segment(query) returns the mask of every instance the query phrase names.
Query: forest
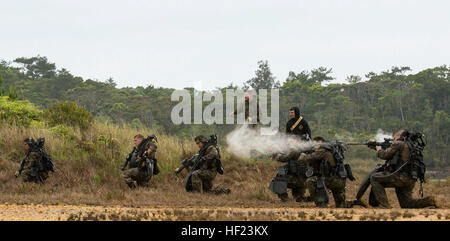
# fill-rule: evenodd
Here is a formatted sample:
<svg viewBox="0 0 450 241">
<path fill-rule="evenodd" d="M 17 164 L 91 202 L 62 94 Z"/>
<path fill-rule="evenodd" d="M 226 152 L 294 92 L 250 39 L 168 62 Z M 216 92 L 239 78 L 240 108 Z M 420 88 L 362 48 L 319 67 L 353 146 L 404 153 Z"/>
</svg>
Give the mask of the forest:
<svg viewBox="0 0 450 241">
<path fill-rule="evenodd" d="M 448 167 L 450 163 L 449 133 L 450 129 L 450 94 L 450 68 L 445 65 L 421 70 L 414 74 L 411 68 L 406 66 L 392 68 L 380 73 L 371 72 L 363 76 L 349 75 L 344 83 L 331 83 L 334 79 L 332 69 L 324 67 L 297 72 L 291 71 L 286 79 L 280 82 L 271 72 L 268 61 L 258 61 L 254 77 L 248 80 L 243 80 L 240 86 L 232 84 L 217 89 L 224 91 L 229 88 L 258 89 L 280 88 L 280 131 L 284 132 L 285 124 L 289 117 L 288 112 L 290 107 L 299 106 L 303 117 L 309 122 L 313 136 L 322 136 L 329 140 L 362 141 L 372 138 L 379 129 L 391 133 L 399 129 L 405 129 L 424 132 L 428 143 L 425 151 L 425 162 L 432 167 Z M 90 122 L 92 117 L 99 122 L 116 124 L 138 129 L 146 127 L 164 134 L 187 138 L 200 134 L 216 133 L 222 138 L 235 127 L 231 125 L 174 125 L 170 118 L 170 111 L 177 103 L 170 100 L 173 89 L 150 85 L 144 86 L 118 88 L 113 77 L 103 81 L 82 78 L 71 74 L 69 70 L 60 68 L 43 56 L 21 57 L 14 60 L 0 60 L 0 123 L 16 123 L 26 127 L 43 118 L 58 118 L 49 116 L 55 108 L 70 108 L 71 103 L 84 107 L 93 117 L 88 114 L 80 114 L 80 128 Z M 361 157 L 374 156 L 369 150 L 359 149 L 350 155 Z M 184 88 L 192 92 L 199 92 L 193 88 Z"/>
</svg>

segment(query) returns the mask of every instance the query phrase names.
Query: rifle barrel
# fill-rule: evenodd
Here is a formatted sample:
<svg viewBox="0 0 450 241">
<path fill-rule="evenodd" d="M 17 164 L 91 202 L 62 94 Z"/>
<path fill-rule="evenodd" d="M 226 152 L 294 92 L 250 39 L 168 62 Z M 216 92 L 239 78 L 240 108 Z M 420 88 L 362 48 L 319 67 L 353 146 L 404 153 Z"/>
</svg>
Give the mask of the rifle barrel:
<svg viewBox="0 0 450 241">
<path fill-rule="evenodd" d="M 367 145 L 367 143 L 361 142 L 348 142 L 345 144 L 350 145 Z"/>
</svg>

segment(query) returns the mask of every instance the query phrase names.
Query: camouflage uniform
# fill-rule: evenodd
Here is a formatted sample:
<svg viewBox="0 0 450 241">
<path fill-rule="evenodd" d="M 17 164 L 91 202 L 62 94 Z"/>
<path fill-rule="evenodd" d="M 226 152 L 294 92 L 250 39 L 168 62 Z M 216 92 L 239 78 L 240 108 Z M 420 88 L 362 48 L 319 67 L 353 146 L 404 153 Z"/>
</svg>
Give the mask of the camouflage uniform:
<svg viewBox="0 0 450 241">
<path fill-rule="evenodd" d="M 191 182 L 193 191 L 196 192 L 207 192 L 211 190 L 213 186 L 213 180 L 215 179 L 217 172 L 217 164 L 216 160 L 219 158 L 219 154 L 216 148 L 212 144 L 206 148 L 205 154 L 203 154 L 201 158 L 203 159 L 202 163 L 199 169 L 192 172 Z"/>
<path fill-rule="evenodd" d="M 300 175 L 298 171 L 290 169 L 289 164 L 284 167 L 288 169 L 287 174 L 287 187 L 292 190 L 292 195 L 294 199 L 298 202 L 311 201 L 313 196 L 313 191 L 307 186 L 306 177 L 305 175 Z M 288 163 L 293 160 L 296 164 L 296 161 L 302 152 L 296 151 L 289 153 L 289 155 L 279 156 L 277 159 L 279 162 Z M 288 194 L 287 192 L 282 194 L 277 194 L 279 198 L 283 201 L 289 201 Z M 306 189 L 308 189 L 311 197 L 305 197 Z"/>
<path fill-rule="evenodd" d="M 371 191 L 375 200 L 375 204 L 377 204 L 381 207 L 386 208 L 390 207 L 385 190 L 386 187 L 394 187 L 399 203 L 402 208 L 422 208 L 432 206 L 437 206 L 436 202 L 434 197 L 427 197 L 419 199 L 412 199 L 412 192 L 417 180 L 411 177 L 409 173 L 409 169 L 408 164 L 396 172 L 396 169 L 408 161 L 410 152 L 408 146 L 405 142 L 397 140 L 393 142 L 392 146 L 384 150 L 381 149 L 377 151 L 378 158 L 385 160 L 391 160 L 398 154 L 398 162 L 394 165 L 388 164 L 384 171 L 373 174 L 370 178 L 370 182 L 372 187 Z"/>
<path fill-rule="evenodd" d="M 345 195 L 346 179 L 347 178 L 343 178 L 335 176 L 330 176 L 332 177 L 325 178 L 325 184 L 328 189 L 332 191 L 333 197 L 335 201 L 335 204 L 337 208 L 349 208 L 353 206 L 353 202 L 349 201 L 346 201 Z M 309 178 L 308 178 L 306 182 L 309 189 L 310 190 L 312 190 L 312 195 L 314 195 L 316 184 L 317 186 L 317 176 L 313 176 Z"/>
<path fill-rule="evenodd" d="M 137 149 L 134 149 L 132 153 L 129 154 L 132 155 L 129 166 L 130 168 L 127 170 L 122 171 L 121 176 L 125 181 L 127 185 L 131 188 L 135 188 L 137 183 L 138 186 L 146 186 L 148 183 L 148 175 L 146 168 L 146 163 L 143 161 L 139 162 L 140 157 L 138 156 L 137 155 Z M 152 149 L 152 153 L 148 156 L 147 155 L 147 159 L 152 160 L 156 159 L 155 158 L 155 154 L 156 150 L 157 147 L 155 143 L 149 143 L 146 148 L 147 150 L 148 148 Z"/>
<path fill-rule="evenodd" d="M 134 186 L 135 188 L 135 181 L 138 186 L 143 186 L 147 185 L 147 174 L 145 170 L 145 169 L 137 167 L 133 168 L 131 168 L 122 172 L 121 176 L 125 181 L 127 185 L 133 188 Z"/>
<path fill-rule="evenodd" d="M 336 163 L 332 153 L 319 145 L 314 146 L 314 152 L 310 154 L 304 154 L 299 157 L 299 162 L 303 165 L 310 164 L 314 169 L 317 174 L 319 171 L 320 165 L 323 160 L 327 161 L 331 171 L 330 171 L 329 175 L 325 174 L 325 184 L 328 189 L 332 191 L 333 197 L 337 208 L 349 208 L 353 206 L 353 202 L 347 201 L 345 197 L 346 177 L 339 177 L 332 171 L 336 169 Z M 308 188 L 313 195 L 315 195 L 314 191 L 317 184 L 318 176 L 311 176 L 306 181 Z"/>
<path fill-rule="evenodd" d="M 41 167 L 40 169 L 41 164 L 40 162 L 42 158 L 42 154 L 34 151 L 30 152 L 21 172 L 23 182 L 28 182 L 43 183 L 48 177 L 48 171 L 43 171 Z"/>
</svg>

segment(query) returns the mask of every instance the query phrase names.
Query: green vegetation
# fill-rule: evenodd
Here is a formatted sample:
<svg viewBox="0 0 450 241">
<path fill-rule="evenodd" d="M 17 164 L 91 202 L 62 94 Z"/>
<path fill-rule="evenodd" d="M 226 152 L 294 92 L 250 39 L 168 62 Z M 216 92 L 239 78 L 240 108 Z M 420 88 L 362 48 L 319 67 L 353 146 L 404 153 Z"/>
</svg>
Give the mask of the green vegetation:
<svg viewBox="0 0 450 241">
<path fill-rule="evenodd" d="M 12 124 L 13 123 L 23 126 L 28 126 L 34 121 L 38 120 L 40 116 L 41 111 L 28 101 L 27 100 L 23 101 L 16 101 L 12 100 L 7 96 L 0 96 L 0 122 Z"/>
<path fill-rule="evenodd" d="M 321 135 L 328 139 L 353 140 L 362 141 L 373 137 L 379 128 L 387 132 L 392 132 L 398 129 L 407 129 L 424 132 L 427 136 L 428 144 L 425 155 L 427 164 L 431 166 L 442 167 L 450 166 L 450 151 L 448 134 L 450 130 L 450 109 L 449 105 L 450 83 L 450 67 L 444 66 L 426 69 L 414 74 L 409 74 L 410 67 L 396 67 L 384 72 L 367 74 L 364 80 L 360 76 L 350 75 L 345 84 L 329 84 L 333 78 L 331 69 L 321 67 L 310 71 L 290 72 L 286 81 L 279 83 L 272 74 L 267 61 L 260 61 L 254 78 L 244 82 L 244 87 L 266 88 L 280 86 L 280 129 L 284 131 L 284 125 L 288 118 L 288 109 L 292 106 L 299 106 L 303 115 L 309 122 L 314 136 Z M 235 126 L 201 125 L 173 125 L 170 119 L 170 110 L 176 103 L 169 100 L 173 89 L 167 88 L 157 88 L 153 86 L 130 88 L 117 88 L 113 79 L 102 82 L 76 77 L 65 69 L 58 69 L 44 57 L 37 56 L 32 58 L 19 58 L 12 62 L 0 61 L 0 90 L 15 90 L 18 100 L 27 100 L 43 109 L 49 108 L 44 112 L 64 113 L 63 116 L 56 115 L 47 117 L 48 124 L 52 126 L 62 125 L 82 128 L 87 128 L 93 123 L 85 111 L 93 114 L 99 122 L 134 128 L 148 128 L 159 132 L 186 138 L 199 133 L 216 133 L 222 138 Z M 0 119 L 9 122 L 19 122 L 27 125 L 39 115 L 38 111 L 30 111 L 32 105 L 27 102 L 18 102 L 28 107 L 28 112 L 16 111 L 14 115 L 23 117 L 10 117 L 12 112 L 6 109 L 10 100 L 2 97 L 0 107 Z M 369 149 L 356 148 L 350 153 L 350 157 L 366 158 L 375 156 Z M 85 109 L 72 109 L 71 101 Z M 231 85 L 221 89 L 238 87 Z M 186 88 L 193 92 L 194 88 Z M 74 116 L 70 113 L 79 113 Z"/>
<path fill-rule="evenodd" d="M 92 114 L 87 111 L 84 107 L 79 107 L 75 102 L 67 102 L 57 103 L 59 104 L 54 104 L 47 109 L 44 113 L 44 115 L 51 126 L 61 125 L 62 124 L 75 127 L 78 127 L 84 130 L 89 128 L 92 124 L 94 119 Z"/>
</svg>

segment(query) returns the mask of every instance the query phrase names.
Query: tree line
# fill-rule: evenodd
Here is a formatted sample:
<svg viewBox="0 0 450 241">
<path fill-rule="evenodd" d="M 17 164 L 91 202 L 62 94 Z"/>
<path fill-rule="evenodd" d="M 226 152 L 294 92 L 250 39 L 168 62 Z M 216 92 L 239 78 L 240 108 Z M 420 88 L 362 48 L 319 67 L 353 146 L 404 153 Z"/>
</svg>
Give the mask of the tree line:
<svg viewBox="0 0 450 241">
<path fill-rule="evenodd" d="M 449 94 L 450 67 L 442 66 L 426 69 L 412 75 L 410 67 L 394 67 L 380 73 L 371 72 L 364 76 L 365 80 L 360 76 L 352 75 L 348 76 L 345 83 L 329 83 L 334 79 L 332 69 L 321 67 L 309 71 L 289 72 L 287 79 L 280 83 L 273 75 L 267 61 L 259 61 L 254 77 L 242 82 L 241 86 L 231 84 L 220 89 L 238 88 L 269 89 L 275 87 L 280 89 L 280 130 L 284 131 L 284 125 L 287 121 L 289 108 L 296 105 L 300 108 L 302 116 L 309 121 L 314 136 L 321 135 L 328 139 L 365 140 L 374 136 L 378 129 L 388 132 L 393 132 L 399 129 L 406 129 L 424 132 L 427 136 L 426 161 L 431 166 L 447 167 L 450 163 L 449 157 L 450 153 L 449 142 L 450 121 Z M 205 134 L 214 132 L 223 137 L 235 127 L 228 125 L 173 125 L 170 118 L 170 111 L 176 103 L 169 100 L 173 89 L 161 87 L 156 88 L 152 85 L 145 86 L 118 88 L 112 77 L 104 81 L 100 81 L 73 76 L 69 71 L 63 68 L 59 69 L 45 57 L 37 56 L 29 58 L 21 57 L 9 62 L 4 60 L 0 61 L 0 95 L 7 95 L 10 99 L 27 100 L 44 109 L 62 101 L 75 102 L 94 115 L 98 121 L 128 125 L 137 128 L 144 126 L 181 137 L 191 137 L 199 133 Z M 185 88 L 193 93 L 198 91 L 193 88 Z"/>
</svg>

